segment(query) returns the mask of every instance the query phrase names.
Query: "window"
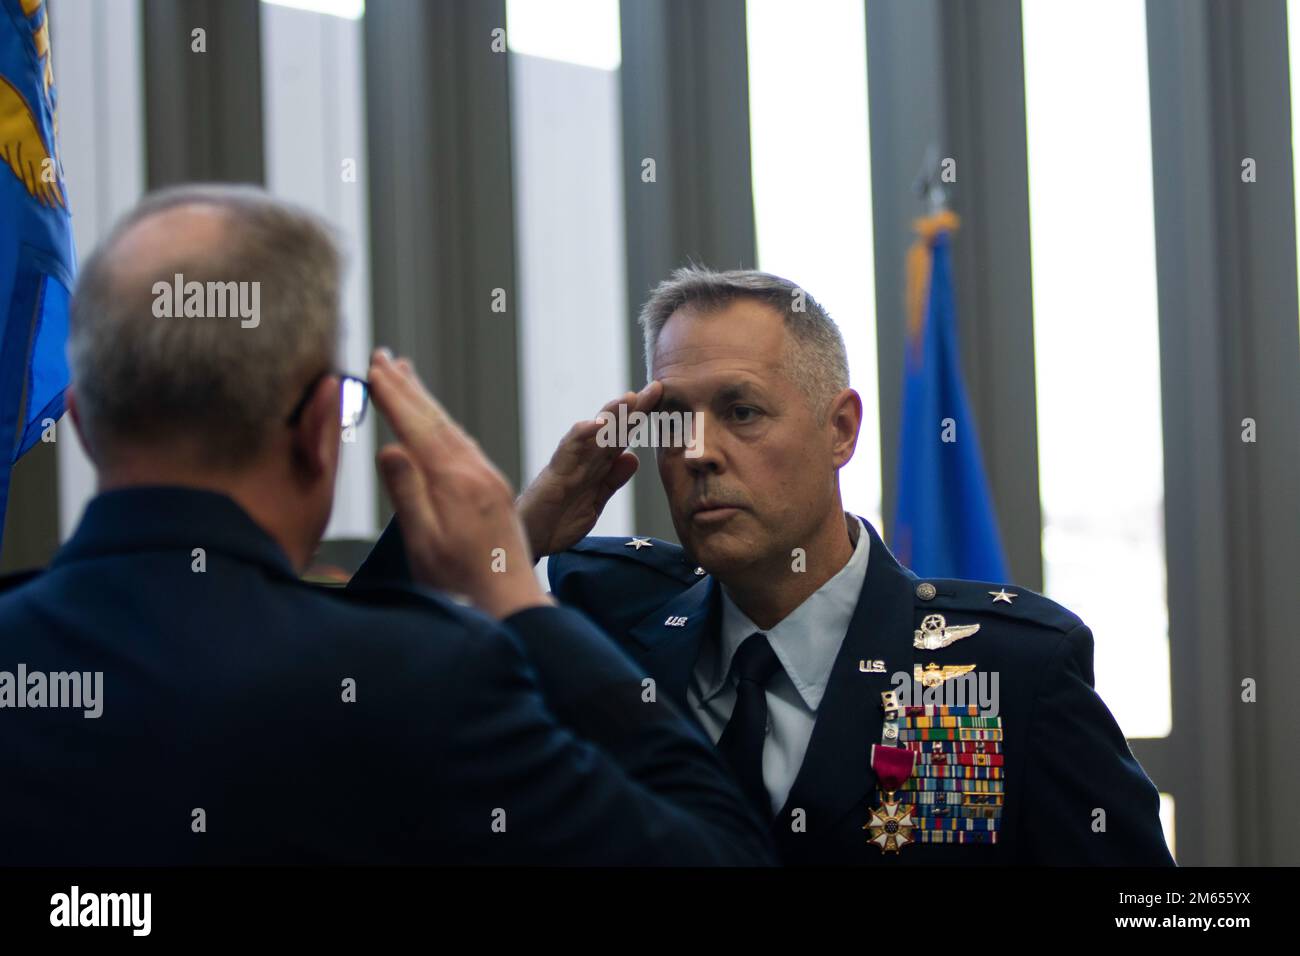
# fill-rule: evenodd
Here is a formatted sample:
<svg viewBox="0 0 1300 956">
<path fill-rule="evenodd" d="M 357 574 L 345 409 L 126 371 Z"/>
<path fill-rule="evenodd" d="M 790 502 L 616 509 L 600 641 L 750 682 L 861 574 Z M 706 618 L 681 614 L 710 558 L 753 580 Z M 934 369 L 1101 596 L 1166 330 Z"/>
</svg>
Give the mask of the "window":
<svg viewBox="0 0 1300 956">
<path fill-rule="evenodd" d="M 1163 518 L 1163 455 L 1145 6 L 1128 0 L 1099 0 L 1083 8 L 1044 0 L 1023 0 L 1023 19 L 1040 484 L 1046 593 L 1079 614 L 1094 632 L 1096 685 L 1128 737 L 1168 736 L 1171 725 L 1168 626 Z"/>
<path fill-rule="evenodd" d="M 747 10 L 752 172 L 759 268 L 795 281 L 822 304 L 839 326 L 848 350 L 851 384 L 863 398 L 863 421 L 854 458 L 841 471 L 840 485 L 845 508 L 881 526 L 881 467 L 875 314 L 875 297 L 864 7 L 860 0 L 811 0 L 796 5 L 780 0 L 749 0 Z"/>
<path fill-rule="evenodd" d="M 338 17 L 355 20 L 360 18 L 364 12 L 365 0 L 263 0 L 265 2 L 315 13 L 326 14 Z"/>
<path fill-rule="evenodd" d="M 371 341 L 366 138 L 361 0 L 296 0 L 290 4 L 264 2 L 261 8 L 265 161 L 267 187 L 275 196 L 298 203 L 322 216 L 339 230 L 347 263 L 343 292 L 343 333 L 339 359 L 341 369 L 363 376 L 368 366 Z M 374 457 L 375 415 L 369 415 L 352 437 L 343 441 L 333 512 L 325 537 L 371 539 L 378 533 Z"/>
<path fill-rule="evenodd" d="M 1288 44 L 1289 53 L 1291 122 L 1293 153 L 1293 177 L 1300 169 L 1300 85 L 1297 81 L 1300 77 L 1300 0 L 1287 0 Z M 1300 176 L 1297 176 L 1294 191 L 1297 210 L 1296 221 L 1300 224 Z M 1300 251 L 1300 241 L 1296 248 Z"/>
<path fill-rule="evenodd" d="M 1171 794 L 1161 792 L 1159 796 L 1159 814 L 1164 836 L 1171 855 L 1177 860 L 1175 838 L 1176 831 L 1175 800 Z"/>
<path fill-rule="evenodd" d="M 83 258 L 103 240 L 115 220 L 134 206 L 145 189 L 145 174 L 142 42 L 142 12 L 137 4 L 80 4 L 52 3 L 49 8 L 55 76 L 58 85 L 61 156 L 71 195 L 72 222 L 77 250 Z M 70 415 L 61 418 L 58 432 L 60 541 L 66 540 L 79 524 L 86 504 L 96 494 L 96 473 L 73 430 Z"/>
<path fill-rule="evenodd" d="M 507 30 L 508 46 L 511 52 L 610 71 L 617 70 L 621 61 L 620 15 L 618 0 L 507 0 Z"/>
</svg>

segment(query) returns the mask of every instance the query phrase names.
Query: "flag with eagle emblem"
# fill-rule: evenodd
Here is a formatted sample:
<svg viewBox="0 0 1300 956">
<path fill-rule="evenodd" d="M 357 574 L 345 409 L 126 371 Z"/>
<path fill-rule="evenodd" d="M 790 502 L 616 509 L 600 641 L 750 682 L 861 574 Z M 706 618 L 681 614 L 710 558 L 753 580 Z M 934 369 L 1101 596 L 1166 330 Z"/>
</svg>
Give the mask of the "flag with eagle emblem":
<svg viewBox="0 0 1300 956">
<path fill-rule="evenodd" d="M 75 274 L 75 254 L 67 193 L 58 150 L 57 92 L 53 77 L 48 10 L 43 0 L 0 0 L 0 324 L 0 541 L 2 537 L 11 470 L 17 459 L 45 435 L 53 436 L 52 425 L 64 412 L 64 393 L 69 377 L 65 352 L 69 301 Z"/>
</svg>

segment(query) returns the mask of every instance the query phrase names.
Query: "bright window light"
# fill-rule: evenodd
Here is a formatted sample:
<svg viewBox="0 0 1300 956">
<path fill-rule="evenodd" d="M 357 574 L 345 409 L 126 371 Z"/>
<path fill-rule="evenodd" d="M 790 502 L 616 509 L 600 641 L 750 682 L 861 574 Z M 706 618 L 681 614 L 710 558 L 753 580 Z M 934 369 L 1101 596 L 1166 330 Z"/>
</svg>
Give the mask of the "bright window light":
<svg viewBox="0 0 1300 956">
<path fill-rule="evenodd" d="M 1290 97 L 1292 115 L 1293 161 L 1293 175 L 1300 170 L 1300 0 L 1288 0 L 1287 9 L 1289 49 Z M 1296 212 L 1296 221 L 1300 224 L 1300 176 L 1297 176 L 1296 184 L 1293 190 L 1297 207 Z M 1300 250 L 1300 242 L 1296 246 Z"/>
<path fill-rule="evenodd" d="M 263 2 L 350 19 L 358 19 L 364 14 L 365 0 L 263 0 Z"/>
<path fill-rule="evenodd" d="M 507 0 L 507 40 L 509 49 L 517 53 L 611 70 L 618 68 L 621 62 L 621 38 L 618 0 Z"/>
<path fill-rule="evenodd" d="M 1175 837 L 1176 833 L 1175 822 L 1176 822 L 1174 797 L 1167 793 L 1160 793 L 1159 797 L 1160 801 L 1159 814 L 1164 836 L 1171 855 L 1177 860 Z"/>
<path fill-rule="evenodd" d="M 781 0 L 748 0 L 747 9 L 752 172 L 759 268 L 792 280 L 818 300 L 840 327 L 848 351 L 851 384 L 862 397 L 864 416 L 855 456 L 841 471 L 840 482 L 844 507 L 881 527 L 881 472 L 870 163 L 864 10 L 862 0 L 806 0 L 798 5 Z"/>
<path fill-rule="evenodd" d="M 1049 0 L 1023 0 L 1023 19 L 1040 485 L 1046 593 L 1080 615 L 1095 635 L 1095 685 L 1128 737 L 1166 737 L 1171 727 L 1168 624 L 1163 515 L 1163 462 L 1151 146 L 1145 5 L 1127 0 L 1096 0 L 1084 6 Z"/>
</svg>

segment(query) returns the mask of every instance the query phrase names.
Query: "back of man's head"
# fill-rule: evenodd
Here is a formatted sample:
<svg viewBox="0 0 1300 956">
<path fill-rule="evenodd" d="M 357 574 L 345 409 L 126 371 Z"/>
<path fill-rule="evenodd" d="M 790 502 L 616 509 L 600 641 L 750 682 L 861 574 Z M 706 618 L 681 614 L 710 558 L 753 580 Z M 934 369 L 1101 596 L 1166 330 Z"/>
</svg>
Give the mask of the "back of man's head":
<svg viewBox="0 0 1300 956">
<path fill-rule="evenodd" d="M 141 452 L 180 456 L 189 466 L 233 473 L 255 461 L 311 381 L 332 369 L 339 332 L 340 254 L 330 231 L 311 214 L 276 200 L 254 186 L 181 186 L 149 195 L 119 223 L 82 268 L 71 308 L 69 353 L 79 426 L 100 473 Z"/>
</svg>

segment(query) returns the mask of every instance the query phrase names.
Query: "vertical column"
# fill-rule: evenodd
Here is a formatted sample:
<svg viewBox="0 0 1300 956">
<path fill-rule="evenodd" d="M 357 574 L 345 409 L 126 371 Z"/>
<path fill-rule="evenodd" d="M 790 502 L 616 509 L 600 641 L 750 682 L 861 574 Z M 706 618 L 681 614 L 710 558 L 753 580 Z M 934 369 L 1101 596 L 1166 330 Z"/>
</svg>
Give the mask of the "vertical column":
<svg viewBox="0 0 1300 956">
<path fill-rule="evenodd" d="M 264 179 L 261 72 L 260 0 L 144 0 L 143 13 L 148 188 L 189 181 L 222 181 L 262 183 Z"/>
<path fill-rule="evenodd" d="M 513 221 L 508 65 L 504 0 L 387 0 L 369 5 L 364 16 L 374 341 L 411 356 L 437 396 L 514 483 L 521 481 L 517 346 L 518 330 Z"/>
<path fill-rule="evenodd" d="M 1300 672 L 1300 645 L 1290 637 L 1295 617 L 1295 575 L 1300 559 L 1300 350 L 1286 12 L 1282 0 L 1243 4 L 1198 0 L 1147 0 L 1164 429 L 1174 746 L 1183 783 L 1177 790 L 1180 862 L 1196 865 L 1270 865 L 1294 860 L 1300 852 L 1300 821 L 1289 811 L 1300 777 L 1294 754 L 1294 702 L 1282 676 Z M 1255 682 L 1256 702 L 1243 701 L 1243 681 Z"/>
<path fill-rule="evenodd" d="M 624 0 L 621 5 L 624 193 L 626 208 L 630 378 L 638 386 L 645 382 L 642 337 L 634 319 L 651 288 L 676 268 L 694 260 L 715 269 L 753 268 L 756 258 L 750 158 L 745 6 L 743 0 Z M 641 449 L 641 470 L 634 482 L 636 532 L 676 539 L 652 455 Z"/>
</svg>

